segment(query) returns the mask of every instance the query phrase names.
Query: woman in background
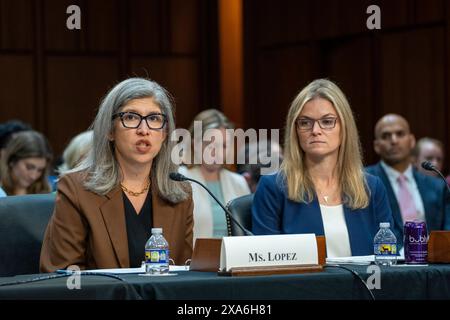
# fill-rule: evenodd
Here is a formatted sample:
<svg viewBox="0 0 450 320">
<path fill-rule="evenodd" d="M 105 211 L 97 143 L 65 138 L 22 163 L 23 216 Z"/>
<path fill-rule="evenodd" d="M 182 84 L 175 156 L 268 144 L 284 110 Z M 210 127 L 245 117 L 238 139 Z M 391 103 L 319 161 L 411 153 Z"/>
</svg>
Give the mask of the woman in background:
<svg viewBox="0 0 450 320">
<path fill-rule="evenodd" d="M 208 109 L 198 114 L 194 119 L 189 129 L 192 139 L 197 136 L 201 141 L 192 141 L 192 145 L 196 143 L 202 146 L 201 153 L 192 156 L 193 160 L 196 156 L 201 160 L 201 164 L 192 164 L 187 167 L 180 167 L 180 172 L 190 178 L 197 180 L 206 185 L 219 200 L 224 204 L 233 199 L 250 193 L 250 190 L 244 178 L 240 175 L 224 168 L 226 156 L 226 129 L 232 129 L 233 125 L 224 114 L 215 109 Z M 223 210 L 207 192 L 197 184 L 192 183 L 194 206 L 194 239 L 201 238 L 222 237 L 228 235 L 226 216 Z M 213 130 L 209 132 L 220 138 L 209 143 L 203 141 L 207 130 Z M 202 134 L 195 134 L 194 130 L 201 130 Z M 208 155 L 210 159 L 205 159 L 203 155 Z"/>
<path fill-rule="evenodd" d="M 2 154 L 0 165 L 1 186 L 7 195 L 19 195 L 41 193 L 49 193 L 51 190 L 48 180 L 48 173 L 52 158 L 52 153 L 47 139 L 41 133 L 31 130 L 16 133 L 12 139 L 10 139 Z"/>
<path fill-rule="evenodd" d="M 72 169 L 76 167 L 87 155 L 92 149 L 93 139 L 93 130 L 89 130 L 81 133 L 75 136 L 70 142 L 66 148 L 63 153 L 63 163 L 58 169 L 60 174 Z"/>
</svg>

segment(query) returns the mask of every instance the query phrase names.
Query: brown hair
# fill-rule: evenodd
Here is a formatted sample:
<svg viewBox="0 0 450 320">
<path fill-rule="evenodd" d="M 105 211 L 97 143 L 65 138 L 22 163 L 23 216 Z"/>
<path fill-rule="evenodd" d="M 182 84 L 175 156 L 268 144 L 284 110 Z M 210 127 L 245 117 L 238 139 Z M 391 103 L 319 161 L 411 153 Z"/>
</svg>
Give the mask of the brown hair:
<svg viewBox="0 0 450 320">
<path fill-rule="evenodd" d="M 34 182 L 27 190 L 27 194 L 42 193 L 49 193 L 51 190 L 48 180 L 48 173 L 52 158 L 52 151 L 46 138 L 40 133 L 36 131 L 30 130 L 17 133 L 10 140 L 3 151 L 0 166 L 1 186 L 8 195 L 13 195 L 15 187 L 13 179 L 11 175 L 11 169 L 12 165 L 23 159 L 36 157 L 40 158 L 44 158 L 47 160 L 46 167 L 41 177 Z"/>
</svg>

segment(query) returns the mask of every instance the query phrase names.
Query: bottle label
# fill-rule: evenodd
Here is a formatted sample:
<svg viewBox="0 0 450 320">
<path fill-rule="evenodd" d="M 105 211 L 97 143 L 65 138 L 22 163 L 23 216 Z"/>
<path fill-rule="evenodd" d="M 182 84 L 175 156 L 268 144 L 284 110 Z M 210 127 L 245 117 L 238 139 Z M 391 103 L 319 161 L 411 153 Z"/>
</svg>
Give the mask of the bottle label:
<svg viewBox="0 0 450 320">
<path fill-rule="evenodd" d="M 146 263 L 168 263 L 169 261 L 169 250 L 165 249 L 146 249 L 145 252 L 145 257 Z"/>
<path fill-rule="evenodd" d="M 375 244 L 374 245 L 374 254 L 377 255 L 386 255 L 384 256 L 391 255 L 396 255 L 397 253 L 397 244 L 393 243 L 377 243 Z"/>
</svg>

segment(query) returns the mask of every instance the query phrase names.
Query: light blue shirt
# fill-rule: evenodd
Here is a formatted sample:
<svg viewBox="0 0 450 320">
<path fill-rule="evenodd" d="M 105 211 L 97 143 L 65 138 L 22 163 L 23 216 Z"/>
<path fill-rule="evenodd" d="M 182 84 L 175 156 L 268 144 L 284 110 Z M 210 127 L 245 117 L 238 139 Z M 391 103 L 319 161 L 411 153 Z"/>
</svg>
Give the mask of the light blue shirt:
<svg viewBox="0 0 450 320">
<path fill-rule="evenodd" d="M 224 211 L 216 201 L 210 196 L 210 201 L 212 209 L 213 223 L 213 237 L 222 237 L 228 235 L 227 228 L 226 217 Z M 206 184 L 211 191 L 218 199 L 222 203 L 224 203 L 224 199 L 220 181 L 207 181 Z"/>
<path fill-rule="evenodd" d="M 6 197 L 7 195 L 1 187 L 0 188 L 0 199 L 2 197 Z"/>
</svg>

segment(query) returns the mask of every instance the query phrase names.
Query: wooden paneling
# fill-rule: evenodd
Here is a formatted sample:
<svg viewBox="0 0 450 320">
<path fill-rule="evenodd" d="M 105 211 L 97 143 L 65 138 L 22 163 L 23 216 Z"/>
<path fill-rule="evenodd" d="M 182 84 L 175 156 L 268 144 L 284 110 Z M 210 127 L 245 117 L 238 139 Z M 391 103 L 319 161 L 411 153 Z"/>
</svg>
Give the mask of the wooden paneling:
<svg viewBox="0 0 450 320">
<path fill-rule="evenodd" d="M 312 15 L 311 22 L 313 26 L 314 34 L 315 38 L 325 38 L 352 34 L 367 31 L 366 22 L 369 15 L 366 12 L 368 6 L 373 3 L 373 1 L 363 0 L 319 0 L 313 2 Z"/>
<path fill-rule="evenodd" d="M 172 95 L 175 99 L 176 109 L 176 118 L 177 126 L 187 128 L 198 111 L 211 107 L 200 105 L 199 95 L 200 89 L 198 64 L 194 59 L 180 58 L 134 58 L 132 61 L 132 74 L 139 76 L 148 77 L 165 87 Z"/>
<path fill-rule="evenodd" d="M 15 118 L 28 122 L 36 129 L 47 135 L 57 155 L 61 152 L 71 137 L 87 128 L 93 120 L 101 99 L 113 85 L 127 77 L 139 75 L 151 77 L 166 87 L 174 96 L 178 109 L 178 123 L 186 127 L 197 112 L 207 107 L 204 102 L 218 99 L 218 90 L 207 90 L 219 85 L 217 72 L 209 70 L 203 66 L 217 65 L 217 55 L 211 54 L 208 39 L 217 39 L 217 34 L 209 34 L 213 30 L 217 33 L 217 0 L 31 0 L 0 0 L 0 71 L 2 76 L 0 82 L 0 122 Z M 81 10 L 81 30 L 69 30 L 66 26 L 68 15 L 66 11 L 69 5 L 78 5 Z M 208 57 L 208 64 L 200 62 L 202 57 Z"/>
<path fill-rule="evenodd" d="M 255 77 L 255 83 L 257 95 L 257 99 L 254 105 L 246 107 L 251 108 L 251 114 L 246 118 L 252 122 L 252 127 L 263 128 L 283 128 L 288 110 L 292 101 L 301 88 L 318 76 L 316 56 L 317 51 L 307 46 L 282 50 L 272 51 L 262 54 L 258 60 L 258 72 Z"/>
<path fill-rule="evenodd" d="M 33 46 L 33 4 L 34 0 L 19 0 L 15 1 L 5 0 L 0 0 L 0 43 L 1 49 L 20 50 L 31 50 Z"/>
<path fill-rule="evenodd" d="M 444 0 L 415 0 L 415 7 L 416 23 L 427 23 L 440 22 L 444 21 L 445 17 L 445 7 Z"/>
<path fill-rule="evenodd" d="M 376 121 L 373 110 L 377 107 L 376 102 L 377 100 L 373 98 L 376 94 L 373 87 L 374 72 L 373 55 L 371 42 L 369 36 L 361 38 L 357 38 L 352 41 L 335 41 L 333 46 L 328 47 L 326 60 L 329 61 L 329 72 L 326 76 L 340 87 L 348 99 L 353 112 L 360 136 L 364 154 L 364 158 L 370 159 L 374 157 L 374 153 L 372 148 L 373 142 L 372 134 L 374 125 Z M 358 52 L 358 55 L 354 55 L 353 52 Z"/>
<path fill-rule="evenodd" d="M 80 51 L 84 49 L 84 42 L 82 38 L 82 33 L 84 33 L 83 24 L 84 12 L 86 8 L 81 0 L 44 0 L 43 9 L 44 16 L 45 48 L 46 50 L 55 51 Z M 69 30 L 66 25 L 67 19 L 70 15 L 65 12 L 70 5 L 79 5 L 81 12 L 81 30 Z"/>
<path fill-rule="evenodd" d="M 163 4 L 161 0 L 135 0 L 128 4 L 130 14 L 128 23 L 130 24 L 130 30 L 129 34 L 130 40 L 130 48 L 132 53 L 157 53 L 162 51 L 163 24 L 162 9 Z"/>
<path fill-rule="evenodd" d="M 118 75 L 117 64 L 114 59 L 83 57 L 50 57 L 47 62 L 48 67 L 47 96 L 47 112 L 48 124 L 47 133 L 52 139 L 56 152 L 62 152 L 61 147 L 65 145 L 73 136 L 82 131 L 87 129 L 93 120 L 99 107 L 100 101 L 110 87 L 114 85 Z"/>
<path fill-rule="evenodd" d="M 32 125 L 34 125 L 34 98 L 33 75 L 33 56 L 9 55 L 0 55 L 0 62 L 1 78 L 8 81 L 2 81 L 0 87 L 0 122 L 6 121 L 10 119 L 19 119 Z"/>
<path fill-rule="evenodd" d="M 273 0 L 260 0 L 257 5 L 252 8 L 252 12 L 256 17 L 255 21 L 257 33 L 257 44 L 260 46 L 271 46 L 284 43 L 289 43 L 306 40 L 310 38 L 312 28 L 310 11 L 312 3 L 307 1 L 287 0 L 279 1 L 279 5 L 274 6 Z"/>
<path fill-rule="evenodd" d="M 170 0 L 170 35 L 169 33 L 170 40 L 170 50 L 172 53 L 191 54 L 198 53 L 200 42 L 200 34 L 199 21 L 201 9 L 199 0 Z"/>
<path fill-rule="evenodd" d="M 390 0 L 380 0 L 375 3 L 381 8 L 381 14 L 382 28 L 386 29 L 398 27 L 405 27 L 413 24 L 414 16 L 414 10 L 413 1 L 409 0 L 398 0 L 394 1 Z"/>
<path fill-rule="evenodd" d="M 390 34 L 383 36 L 381 50 L 382 54 L 381 65 L 382 70 L 381 83 L 382 102 L 380 106 L 382 113 L 393 112 L 404 115 L 409 121 L 413 132 L 417 137 L 430 136 L 444 140 L 448 131 L 445 119 L 445 90 L 444 83 L 445 79 L 444 68 L 444 28 L 431 28 L 429 29 Z"/>
<path fill-rule="evenodd" d="M 242 5 L 241 0 L 219 0 L 219 28 L 220 40 L 219 44 L 220 56 L 220 82 L 221 88 L 220 101 L 220 106 L 223 111 L 238 128 L 243 126 L 243 56 L 242 37 Z"/>
<path fill-rule="evenodd" d="M 446 128 L 450 117 L 449 99 L 450 59 L 449 51 L 450 39 L 449 35 L 450 7 L 444 0 L 366 0 L 354 0 L 282 1 L 278 2 L 247 0 L 245 6 L 245 94 L 247 112 L 246 127 L 267 128 L 282 127 L 289 104 L 296 92 L 314 78 L 327 77 L 337 82 L 349 99 L 355 114 L 362 142 L 366 163 L 372 163 L 378 160 L 372 148 L 374 123 L 385 113 L 394 112 L 402 114 L 410 121 L 412 129 L 418 138 L 426 135 L 437 138 L 448 144 L 450 140 L 450 131 Z M 368 17 L 366 10 L 373 3 L 381 8 L 381 30 L 368 30 L 365 25 Z M 446 157 L 450 159 L 450 148 L 447 146 Z"/>
<path fill-rule="evenodd" d="M 119 0 L 88 0 L 85 5 L 86 9 L 82 11 L 82 28 L 86 28 L 87 38 L 87 47 L 91 52 L 118 51 L 119 33 L 120 28 L 124 28 L 125 21 L 119 21 Z"/>
</svg>

